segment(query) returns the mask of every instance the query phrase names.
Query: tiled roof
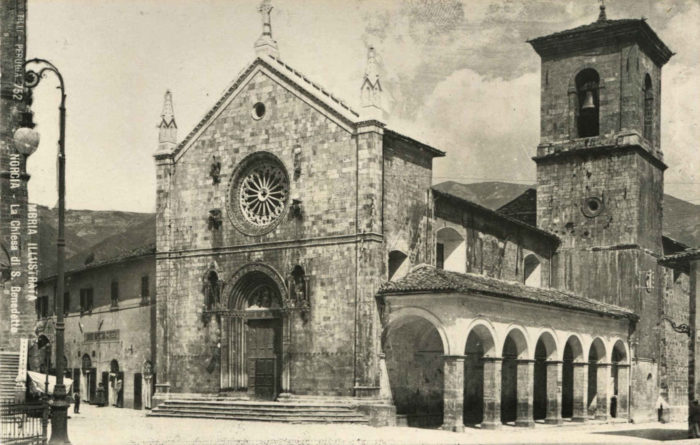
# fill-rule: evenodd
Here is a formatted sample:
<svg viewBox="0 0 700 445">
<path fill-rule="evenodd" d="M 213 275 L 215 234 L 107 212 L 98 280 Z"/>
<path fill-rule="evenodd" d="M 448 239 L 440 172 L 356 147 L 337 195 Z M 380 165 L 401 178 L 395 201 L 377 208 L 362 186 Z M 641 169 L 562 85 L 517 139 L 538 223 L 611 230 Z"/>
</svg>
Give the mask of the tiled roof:
<svg viewBox="0 0 700 445">
<path fill-rule="evenodd" d="M 641 19 L 619 19 L 615 20 L 597 20 L 591 23 L 553 33 L 545 36 L 532 39 L 533 42 L 541 39 L 546 39 L 567 36 L 580 33 L 616 28 L 620 26 L 642 21 Z"/>
<path fill-rule="evenodd" d="M 417 293 L 445 292 L 468 293 L 477 293 L 496 297 L 573 309 L 616 317 L 623 317 L 635 320 L 639 318 L 631 311 L 618 306 L 601 302 L 571 293 L 555 289 L 530 287 L 517 282 L 506 281 L 470 273 L 460 273 L 443 270 L 429 265 L 420 265 L 415 267 L 404 277 L 395 281 L 385 282 L 380 288 L 378 293 L 382 295 L 391 294 L 395 295 Z"/>
<path fill-rule="evenodd" d="M 634 38 L 659 65 L 664 65 L 674 54 L 649 26 L 644 18 L 638 19 L 598 20 L 592 23 L 529 40 L 528 41 L 539 54 L 559 54 L 568 50 L 566 45 L 574 45 L 578 47 L 586 47 L 597 46 L 623 38 Z"/>
<path fill-rule="evenodd" d="M 156 248 L 155 243 L 150 245 L 139 247 L 121 255 L 101 260 L 97 260 L 84 264 L 80 264 L 75 260 L 80 260 L 84 257 L 78 257 L 79 254 L 69 259 L 65 273 L 68 274 L 74 274 L 86 270 L 118 263 L 144 256 L 155 254 Z M 40 277 L 40 281 L 56 278 L 56 271 L 52 269 L 49 273 Z"/>
<path fill-rule="evenodd" d="M 681 252 L 665 256 L 660 259 L 659 263 L 666 266 L 679 269 L 688 273 L 690 268 L 690 261 L 696 260 L 700 260 L 700 248 L 694 247 L 696 248 L 689 248 Z"/>
<path fill-rule="evenodd" d="M 388 128 L 384 128 L 384 134 L 387 138 L 392 139 L 396 139 L 407 143 L 420 148 L 427 151 L 434 157 L 444 157 L 446 153 L 443 151 L 405 135 L 397 132 Z"/>
<path fill-rule="evenodd" d="M 700 258 L 700 248 L 689 248 L 679 253 L 671 255 L 666 256 L 662 259 L 667 260 L 688 260 L 693 259 Z"/>
<path fill-rule="evenodd" d="M 534 227 L 536 226 L 536 201 L 537 197 L 535 188 L 529 188 L 520 195 L 496 210 L 497 212 L 517 220 Z"/>
<path fill-rule="evenodd" d="M 85 270 L 122 262 L 134 258 L 154 254 L 156 246 L 155 231 L 155 215 L 140 224 L 130 227 L 126 230 L 111 236 L 88 248 L 66 259 L 65 266 L 65 273 L 70 274 Z M 56 268 L 52 267 L 40 270 L 40 280 L 50 279 L 56 276 Z"/>
<path fill-rule="evenodd" d="M 434 196 L 442 197 L 450 199 L 468 207 L 474 210 L 498 219 L 515 225 L 523 228 L 531 232 L 539 235 L 557 244 L 560 242 L 560 238 L 553 234 L 526 223 L 520 220 L 497 211 L 492 210 L 473 202 L 463 198 L 440 190 L 432 186 L 432 191 Z"/>
</svg>

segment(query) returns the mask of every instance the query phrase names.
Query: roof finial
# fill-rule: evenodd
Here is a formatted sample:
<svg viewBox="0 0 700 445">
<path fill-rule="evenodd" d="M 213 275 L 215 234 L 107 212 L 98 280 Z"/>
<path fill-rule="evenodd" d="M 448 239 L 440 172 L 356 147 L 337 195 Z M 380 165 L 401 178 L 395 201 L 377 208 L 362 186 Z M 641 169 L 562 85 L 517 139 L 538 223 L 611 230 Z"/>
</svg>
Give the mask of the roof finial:
<svg viewBox="0 0 700 445">
<path fill-rule="evenodd" d="M 163 109 L 161 115 L 162 120 L 161 121 L 160 126 L 176 126 L 174 116 L 174 112 L 172 100 L 172 94 L 170 90 L 166 90 L 164 98 Z"/>
<path fill-rule="evenodd" d="M 164 97 L 163 109 L 161 115 L 161 120 L 158 126 L 159 130 L 159 147 L 158 152 L 171 152 L 174 148 L 177 142 L 177 127 L 174 116 L 174 112 L 172 98 L 172 94 L 170 90 L 166 90 Z"/>
<path fill-rule="evenodd" d="M 263 29 L 262 34 L 255 44 L 255 51 L 258 56 L 267 55 L 271 55 L 275 57 L 279 57 L 279 52 L 277 46 L 277 42 L 272 38 L 271 23 L 271 12 L 273 8 L 271 4 L 271 0 L 262 0 L 262 1 L 257 11 L 261 14 Z"/>
<path fill-rule="evenodd" d="M 606 13 L 605 0 L 600 0 L 601 5 L 600 6 L 600 12 L 598 17 L 598 21 L 607 21 Z"/>
<path fill-rule="evenodd" d="M 375 50 L 373 46 L 369 46 L 368 50 L 367 59 L 367 64 L 365 73 L 365 77 L 373 86 L 379 83 L 379 76 L 376 59 Z"/>
<path fill-rule="evenodd" d="M 363 111 L 363 116 L 368 119 L 385 120 L 386 116 L 382 105 L 382 89 L 379 77 L 378 65 L 376 58 L 374 46 L 369 46 L 367 56 L 367 64 L 361 88 L 361 96 Z"/>
</svg>

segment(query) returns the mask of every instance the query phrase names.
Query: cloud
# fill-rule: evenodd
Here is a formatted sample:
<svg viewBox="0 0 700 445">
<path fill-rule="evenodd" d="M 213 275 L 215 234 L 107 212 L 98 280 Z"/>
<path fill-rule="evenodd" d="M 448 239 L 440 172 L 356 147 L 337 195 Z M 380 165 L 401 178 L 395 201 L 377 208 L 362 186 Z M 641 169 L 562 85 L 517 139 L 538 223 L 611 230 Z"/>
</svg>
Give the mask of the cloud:
<svg viewBox="0 0 700 445">
<path fill-rule="evenodd" d="M 700 41 L 700 3 L 690 2 L 682 14 L 675 15 L 662 30 L 663 38 L 669 46 L 678 52 L 664 69 L 662 81 L 662 125 L 661 130 L 662 146 L 669 169 L 665 172 L 666 192 L 700 204 L 700 128 L 700 106 L 698 102 L 698 85 L 700 85 L 700 50 L 697 46 Z"/>
<path fill-rule="evenodd" d="M 435 181 L 449 180 L 472 182 L 484 179 L 496 179 L 534 182 L 534 164 L 530 159 L 535 153 L 539 135 L 539 74 L 527 73 L 514 79 L 488 78 L 468 69 L 453 73 L 437 86 L 423 106 L 418 110 L 416 122 L 420 122 L 420 135 L 448 153 L 446 158 L 435 162 Z"/>
</svg>

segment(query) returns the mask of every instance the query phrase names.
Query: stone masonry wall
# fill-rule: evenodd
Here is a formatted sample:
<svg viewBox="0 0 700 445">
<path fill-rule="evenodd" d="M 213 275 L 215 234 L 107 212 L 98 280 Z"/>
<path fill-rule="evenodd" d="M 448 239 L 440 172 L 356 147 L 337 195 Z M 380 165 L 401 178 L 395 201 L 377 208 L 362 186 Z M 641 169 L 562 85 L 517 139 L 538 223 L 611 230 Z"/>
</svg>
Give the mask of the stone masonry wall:
<svg viewBox="0 0 700 445">
<path fill-rule="evenodd" d="M 575 110 L 572 99 L 571 92 L 575 91 L 575 76 L 584 68 L 594 68 L 600 76 L 599 102 L 600 106 L 599 121 L 601 135 L 626 129 L 636 131 L 643 135 L 643 93 L 644 79 L 647 72 L 651 77 L 654 90 L 655 112 L 653 139 L 654 146 L 658 148 L 660 141 L 660 77 L 661 71 L 636 44 L 622 43 L 557 57 L 543 59 L 541 69 L 541 143 L 577 138 L 574 122 Z"/>
<path fill-rule="evenodd" d="M 378 379 L 376 366 L 370 361 L 357 370 L 354 356 L 360 335 L 370 339 L 363 356 L 376 361 L 377 316 L 374 300 L 374 290 L 383 274 L 383 256 L 376 241 L 362 241 L 356 237 L 357 229 L 381 233 L 381 199 L 365 194 L 358 196 L 358 164 L 368 159 L 381 158 L 381 139 L 363 146 L 348 128 L 307 103 L 264 71 L 257 73 L 175 161 L 168 191 L 163 193 L 163 218 L 158 220 L 159 282 L 158 295 L 168 298 L 159 309 L 159 361 L 167 361 L 163 375 L 174 392 L 217 392 L 220 386 L 217 344 L 221 333 L 215 316 L 205 323 L 202 316 L 203 305 L 202 280 L 209 265 L 215 262 L 220 279 L 226 282 L 224 292 L 234 284 L 227 281 L 241 267 L 252 262 L 261 262 L 271 267 L 285 280 L 295 265 L 301 265 L 310 279 L 311 312 L 305 322 L 297 311 L 291 314 L 291 342 L 288 353 L 291 360 L 291 392 L 303 394 L 352 394 L 354 385 L 369 386 Z M 290 197 L 301 201 L 301 218 L 286 213 L 274 230 L 260 236 L 249 236 L 237 231 L 229 220 L 227 197 L 233 170 L 245 156 L 260 151 L 272 152 L 284 165 L 290 178 Z M 361 181 L 368 190 L 381 193 L 381 167 L 362 171 L 375 172 Z M 221 209 L 223 216 L 221 227 L 209 229 L 208 216 L 211 209 Z M 221 182 L 215 185 L 209 174 L 214 155 L 221 164 Z M 266 104 L 266 115 L 258 121 L 251 117 L 252 107 L 257 101 Z M 359 382 L 358 371 L 367 374 Z M 300 153 L 295 162 L 295 150 Z"/>
<path fill-rule="evenodd" d="M 430 239 L 427 219 L 430 217 L 428 200 L 430 199 L 428 192 L 432 179 L 432 157 L 408 145 L 395 142 L 388 142 L 385 138 L 384 153 L 384 176 L 385 180 L 384 191 L 384 223 L 386 242 L 386 254 L 397 249 L 406 254 L 411 265 L 415 265 L 430 262 L 432 246 Z"/>
<path fill-rule="evenodd" d="M 434 228 L 437 231 L 449 224 L 462 226 L 461 235 L 466 241 L 466 263 L 464 271 L 512 281 L 524 282 L 524 270 L 523 259 L 529 254 L 535 254 L 541 264 L 541 286 L 548 286 L 549 281 L 550 259 L 552 246 L 524 228 L 491 219 L 446 201 L 440 200 L 436 204 Z"/>
<path fill-rule="evenodd" d="M 562 247 L 579 249 L 597 246 L 608 246 L 628 244 L 636 244 L 657 252 L 661 251 L 661 217 L 659 196 L 662 191 L 662 173 L 634 152 L 617 152 L 613 153 L 539 162 L 537 170 L 538 182 L 537 226 L 562 238 Z M 595 217 L 586 216 L 584 207 L 588 198 L 598 198 L 602 203 L 602 211 Z"/>
<path fill-rule="evenodd" d="M 670 411 L 670 418 L 679 421 L 683 421 L 687 418 L 688 398 L 688 346 L 689 340 L 687 335 L 675 332 L 669 323 L 664 320 L 661 347 L 661 356 L 659 367 L 660 392 L 666 404 L 665 409 Z M 659 279 L 663 289 L 663 314 L 678 325 L 689 323 L 688 309 L 689 305 L 689 275 L 661 267 L 662 275 Z"/>
<path fill-rule="evenodd" d="M 154 258 L 152 255 L 107 266 L 90 269 L 68 275 L 66 290 L 70 295 L 70 311 L 65 318 L 65 354 L 68 361 L 67 370 L 81 369 L 83 355 L 87 354 L 91 357 L 92 365 L 97 371 L 97 382 L 101 381 L 102 372 L 109 372 L 111 360 L 118 360 L 120 371 L 124 372 L 123 398 L 125 408 L 134 408 L 134 381 L 136 373 L 142 373 L 144 361 L 154 359 L 153 342 L 153 326 L 156 284 Z M 80 288 L 93 288 L 93 311 L 81 315 L 80 308 Z M 38 291 L 40 296 L 49 295 L 49 306 L 53 311 L 55 292 L 55 278 L 40 283 Z M 118 330 L 118 339 L 94 340 L 87 338 L 86 334 Z M 116 308 L 111 307 L 110 289 L 112 280 L 119 281 L 119 302 Z M 141 296 L 141 276 L 149 276 L 149 297 L 147 304 L 143 304 Z M 85 401 L 87 395 L 86 388 L 80 388 Z M 54 356 L 51 363 L 56 363 Z"/>
</svg>

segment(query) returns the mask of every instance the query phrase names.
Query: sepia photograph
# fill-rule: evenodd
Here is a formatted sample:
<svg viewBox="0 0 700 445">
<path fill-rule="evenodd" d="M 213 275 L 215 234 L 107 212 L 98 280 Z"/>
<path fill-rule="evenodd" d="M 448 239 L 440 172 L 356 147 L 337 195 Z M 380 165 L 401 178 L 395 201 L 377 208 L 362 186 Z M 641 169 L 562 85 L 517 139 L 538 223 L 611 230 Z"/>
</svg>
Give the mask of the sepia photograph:
<svg viewBox="0 0 700 445">
<path fill-rule="evenodd" d="M 237 444 L 700 444 L 700 288 L 700 0 L 0 0 L 0 445 Z"/>
</svg>

